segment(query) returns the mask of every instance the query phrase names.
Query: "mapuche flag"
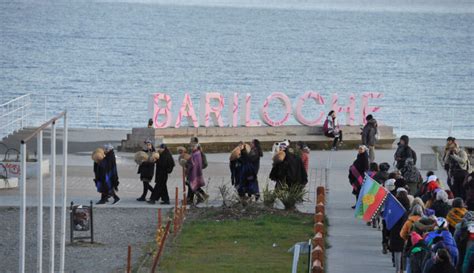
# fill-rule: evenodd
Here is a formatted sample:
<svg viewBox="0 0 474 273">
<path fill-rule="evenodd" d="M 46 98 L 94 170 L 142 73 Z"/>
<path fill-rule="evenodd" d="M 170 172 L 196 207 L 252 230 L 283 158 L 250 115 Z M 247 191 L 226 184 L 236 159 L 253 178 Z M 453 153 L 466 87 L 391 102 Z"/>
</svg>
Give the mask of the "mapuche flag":
<svg viewBox="0 0 474 273">
<path fill-rule="evenodd" d="M 362 219 L 367 222 L 372 220 L 372 219 L 380 209 L 388 193 L 383 187 L 369 176 L 366 175 L 361 189 L 358 198 L 355 211 L 355 216 Z"/>
</svg>

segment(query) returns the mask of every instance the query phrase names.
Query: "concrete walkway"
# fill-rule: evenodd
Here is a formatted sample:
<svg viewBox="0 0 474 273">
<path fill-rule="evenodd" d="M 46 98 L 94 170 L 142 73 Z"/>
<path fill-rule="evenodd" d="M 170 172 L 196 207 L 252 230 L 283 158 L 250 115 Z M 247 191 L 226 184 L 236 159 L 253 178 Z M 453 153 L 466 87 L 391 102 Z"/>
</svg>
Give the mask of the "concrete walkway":
<svg viewBox="0 0 474 273">
<path fill-rule="evenodd" d="M 327 252 L 328 258 L 328 273 L 361 273 L 374 272 L 381 273 L 396 272 L 392 266 L 390 253 L 386 255 L 382 254 L 382 240 L 381 231 L 368 226 L 361 220 L 354 218 L 354 210 L 350 207 L 355 204 L 355 199 L 351 192 L 351 188 L 348 181 L 348 168 L 355 158 L 356 154 L 352 151 L 337 151 L 332 154 L 332 163 L 329 182 L 329 193 L 327 199 L 327 213 L 329 221 L 329 241 L 330 247 Z M 411 146 L 417 153 L 419 161 L 416 163 L 420 167 L 420 154 L 425 153 L 433 153 L 432 146 L 444 146 L 444 140 L 424 140 L 418 139 L 411 142 Z M 376 163 L 387 162 L 392 165 L 395 149 L 390 150 L 376 150 Z M 439 164 L 437 170 L 435 170 L 436 175 L 443 181 L 447 181 L 445 172 Z M 462 141 L 461 145 L 474 145 L 473 141 Z M 320 153 L 321 160 L 324 161 L 324 157 L 328 155 L 324 153 Z M 421 170 L 423 176 L 427 170 Z"/>
</svg>

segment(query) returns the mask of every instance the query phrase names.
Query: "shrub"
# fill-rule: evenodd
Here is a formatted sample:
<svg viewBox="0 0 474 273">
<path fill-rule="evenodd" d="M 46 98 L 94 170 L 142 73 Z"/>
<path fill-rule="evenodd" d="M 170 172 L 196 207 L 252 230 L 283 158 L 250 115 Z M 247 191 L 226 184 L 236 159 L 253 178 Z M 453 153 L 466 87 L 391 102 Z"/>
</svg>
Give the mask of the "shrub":
<svg viewBox="0 0 474 273">
<path fill-rule="evenodd" d="M 265 206 L 269 207 L 273 207 L 274 204 L 276 199 L 275 193 L 274 191 L 269 189 L 269 185 L 268 182 L 262 192 L 263 194 L 263 202 Z"/>
<path fill-rule="evenodd" d="M 282 183 L 281 187 L 276 188 L 274 192 L 275 197 L 280 200 L 283 204 L 286 210 L 291 210 L 296 208 L 296 205 L 305 201 L 304 197 L 307 193 L 304 186 L 302 185 L 294 185 L 288 186 L 286 183 Z"/>
</svg>

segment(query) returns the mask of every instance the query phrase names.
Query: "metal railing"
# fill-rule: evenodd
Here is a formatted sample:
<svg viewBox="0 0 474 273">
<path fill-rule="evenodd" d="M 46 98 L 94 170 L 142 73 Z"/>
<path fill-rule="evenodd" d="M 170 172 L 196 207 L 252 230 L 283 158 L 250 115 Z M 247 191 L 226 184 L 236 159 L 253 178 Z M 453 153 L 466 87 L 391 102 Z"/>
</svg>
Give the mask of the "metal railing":
<svg viewBox="0 0 474 273">
<path fill-rule="evenodd" d="M 54 273 L 55 241 L 55 206 L 56 202 L 55 198 L 56 192 L 56 123 L 63 118 L 63 145 L 62 180 L 62 188 L 61 197 L 62 195 L 60 242 L 60 272 L 64 272 L 65 256 L 66 221 L 67 173 L 68 130 L 67 119 L 67 112 L 64 111 L 40 126 L 31 134 L 21 140 L 20 151 L 20 181 L 19 185 L 20 193 L 20 212 L 19 269 L 18 273 L 25 273 L 25 250 L 26 228 L 26 180 L 27 166 L 26 162 L 27 156 L 27 143 L 35 137 L 37 138 L 37 183 L 37 195 L 38 199 L 37 210 L 37 266 L 35 272 L 41 273 L 43 268 L 42 261 L 43 263 L 43 175 L 42 171 L 43 157 L 43 131 L 50 127 L 51 129 L 51 163 L 50 167 L 51 181 L 51 189 L 50 196 L 51 200 L 50 215 L 50 249 L 49 272 Z"/>
<path fill-rule="evenodd" d="M 0 139 L 2 139 L 13 133 L 22 129 L 28 125 L 28 120 L 31 114 L 31 107 L 32 103 L 30 94 L 26 94 L 18 97 L 2 104 L 0 104 Z"/>
</svg>

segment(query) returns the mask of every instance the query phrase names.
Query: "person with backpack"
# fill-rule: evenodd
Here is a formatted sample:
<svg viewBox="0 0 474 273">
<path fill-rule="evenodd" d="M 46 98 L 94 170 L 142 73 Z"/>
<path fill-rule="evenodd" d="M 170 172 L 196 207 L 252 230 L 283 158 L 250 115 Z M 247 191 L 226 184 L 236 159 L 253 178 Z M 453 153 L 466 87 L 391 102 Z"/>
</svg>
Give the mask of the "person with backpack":
<svg viewBox="0 0 474 273">
<path fill-rule="evenodd" d="M 396 167 L 398 170 L 402 170 L 405 165 L 405 163 L 408 158 L 412 158 L 413 160 L 414 165 L 416 165 L 417 159 L 416 153 L 409 145 L 409 137 L 406 135 L 402 135 L 398 144 L 397 143 L 398 147 L 394 155 L 394 158 L 396 162 Z"/>
<path fill-rule="evenodd" d="M 167 182 L 169 174 L 172 172 L 175 165 L 175 163 L 170 151 L 165 144 L 161 144 L 158 149 L 160 155 L 160 159 L 156 162 L 155 186 L 153 190 L 152 195 L 148 203 L 153 204 L 161 198 L 161 204 L 170 204 L 170 200 L 167 187 Z"/>
<path fill-rule="evenodd" d="M 378 130 L 378 126 L 377 122 L 370 113 L 366 118 L 366 123 L 362 130 L 361 134 L 362 138 L 362 144 L 368 147 L 369 155 L 369 159 L 370 163 L 374 162 L 375 158 L 375 146 L 377 139 Z"/>
<path fill-rule="evenodd" d="M 447 250 L 448 250 L 451 257 L 451 263 L 454 267 L 457 264 L 459 256 L 459 252 L 454 238 L 448 230 L 448 223 L 444 217 L 437 217 L 437 229 L 427 234 L 424 239 L 425 243 L 430 246 L 435 244 L 441 241 L 444 245 Z"/>
<path fill-rule="evenodd" d="M 421 174 L 414 164 L 414 162 L 412 158 L 408 158 L 407 160 L 406 158 L 405 166 L 401 169 L 401 173 L 407 182 L 410 194 L 414 195 L 418 192 L 423 181 L 423 178 Z"/>
<path fill-rule="evenodd" d="M 337 150 L 337 146 L 342 144 L 343 140 L 343 133 L 339 125 L 335 111 L 331 110 L 328 114 L 326 119 L 323 125 L 323 131 L 325 136 L 332 138 L 334 138 L 332 145 L 332 150 Z"/>
</svg>

